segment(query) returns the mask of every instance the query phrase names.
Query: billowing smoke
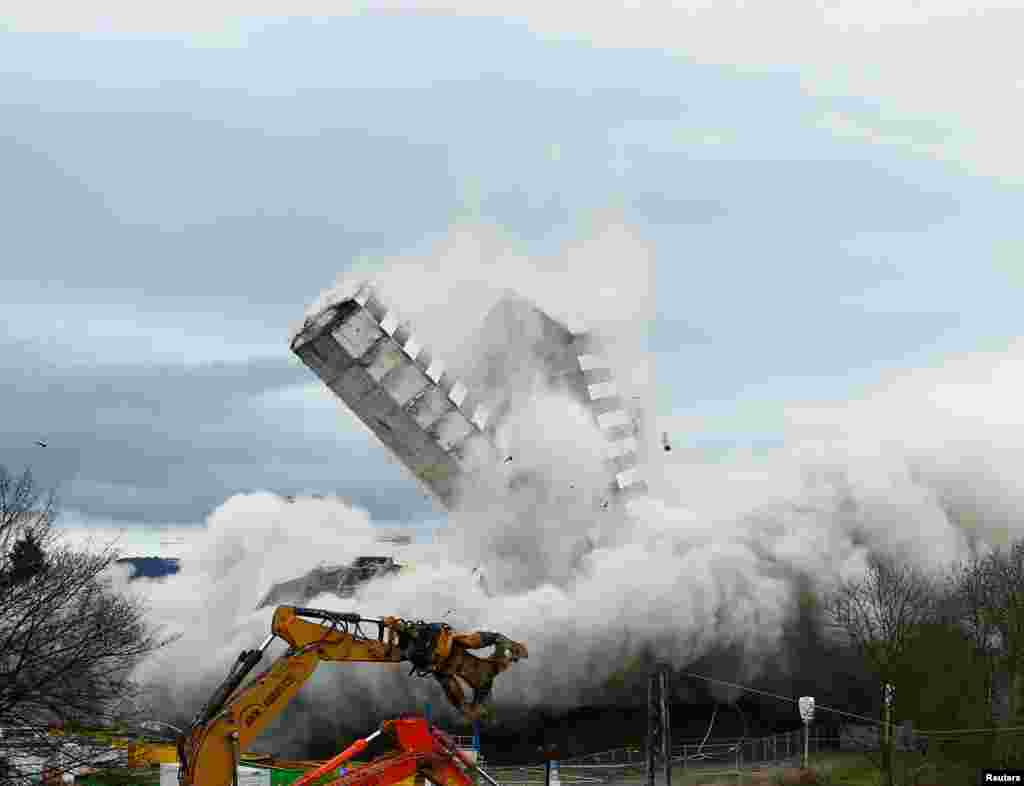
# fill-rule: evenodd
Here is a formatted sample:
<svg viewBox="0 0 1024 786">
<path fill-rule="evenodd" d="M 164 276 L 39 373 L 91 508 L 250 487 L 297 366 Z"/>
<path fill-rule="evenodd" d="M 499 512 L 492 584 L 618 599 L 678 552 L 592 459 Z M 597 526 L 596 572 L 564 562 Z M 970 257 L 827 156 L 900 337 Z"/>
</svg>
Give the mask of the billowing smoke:
<svg viewBox="0 0 1024 786">
<path fill-rule="evenodd" d="M 508 712 L 533 707 L 560 708 L 599 699 L 624 664 L 648 657 L 681 668 L 719 647 L 741 653 L 741 676 L 750 677 L 775 650 L 799 584 L 822 588 L 861 571 L 871 550 L 938 567 L 965 556 L 975 543 L 1005 540 L 1022 488 L 1008 468 L 1020 465 L 1016 453 L 978 448 L 979 444 L 998 444 L 1001 431 L 932 406 L 917 377 L 909 387 L 897 380 L 871 399 L 871 410 L 795 408 L 787 413 L 795 440 L 767 457 L 713 464 L 697 461 L 684 450 L 649 452 L 650 497 L 630 514 L 598 504 L 608 481 L 601 466 L 604 443 L 583 408 L 555 389 L 542 389 L 506 419 L 498 436 L 509 459 L 471 489 L 437 545 L 413 547 L 413 572 L 376 580 L 351 599 L 322 596 L 309 603 L 339 610 L 449 621 L 462 630 L 495 630 L 528 644 L 531 657 L 500 677 L 494 694 L 497 708 Z M 426 343 L 448 353 L 456 368 L 476 350 L 463 339 L 509 286 L 568 323 L 581 319 L 605 338 L 622 394 L 645 412 L 649 439 L 657 446 L 653 373 L 641 343 L 654 310 L 653 255 L 627 228 L 610 226 L 552 259 L 529 259 L 494 231 L 460 227 L 428 254 L 354 271 L 340 286 L 371 276 Z M 367 514 L 338 499 L 301 499 L 292 505 L 269 493 L 230 498 L 210 517 L 205 537 L 183 558 L 181 575 L 144 587 L 155 616 L 183 634 L 181 640 L 147 664 L 140 676 L 157 687 L 165 713 L 194 714 L 240 650 L 257 644 L 268 631 L 271 612 L 252 610 L 273 583 L 305 573 L 319 561 L 344 562 L 376 550 Z M 327 664 L 310 679 L 299 705 L 261 747 L 297 752 L 314 727 L 369 729 L 375 721 L 432 702 L 436 714 L 445 712 L 438 687 L 392 666 Z M 470 577 L 482 565 L 494 592 L 486 595 Z M 542 477 L 541 485 L 509 482 L 517 473 Z"/>
</svg>

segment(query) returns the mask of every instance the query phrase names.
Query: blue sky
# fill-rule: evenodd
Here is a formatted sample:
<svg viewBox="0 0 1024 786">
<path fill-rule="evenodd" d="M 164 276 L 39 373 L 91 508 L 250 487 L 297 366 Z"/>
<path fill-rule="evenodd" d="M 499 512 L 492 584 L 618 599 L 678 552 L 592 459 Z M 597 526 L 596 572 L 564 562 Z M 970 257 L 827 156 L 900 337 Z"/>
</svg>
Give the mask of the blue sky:
<svg viewBox="0 0 1024 786">
<path fill-rule="evenodd" d="M 610 4 L 577 16 L 526 3 L 511 17 L 485 3 L 477 16 L 398 10 L 309 18 L 236 18 L 231 4 L 183 5 L 177 18 L 142 19 L 113 3 L 100 23 L 68 9 L 50 17 L 18 3 L 0 21 L 0 361 L 1 462 L 16 470 L 30 463 L 43 483 L 59 485 L 64 506 L 78 523 L 195 523 L 232 493 L 257 489 L 342 494 L 389 523 L 437 516 L 407 478 L 332 402 L 290 394 L 311 377 L 287 352 L 288 330 L 311 300 L 357 257 L 382 258 L 423 248 L 462 217 L 497 226 L 530 253 L 547 254 L 575 236 L 594 211 L 614 210 L 654 250 L 656 307 L 646 338 L 658 364 L 658 413 L 677 442 L 710 461 L 784 442 L 794 406 L 845 406 L 886 381 L 982 352 L 1004 353 L 1022 333 L 1024 164 L 1017 146 L 1024 72 L 1005 32 L 1021 21 L 1018 12 L 993 2 L 969 19 L 944 6 L 932 16 L 899 3 L 815 10 L 813 4 L 779 4 L 779 14 L 681 4 L 673 11 L 656 3 L 629 16 Z M 958 69 L 949 42 L 964 55 Z"/>
</svg>

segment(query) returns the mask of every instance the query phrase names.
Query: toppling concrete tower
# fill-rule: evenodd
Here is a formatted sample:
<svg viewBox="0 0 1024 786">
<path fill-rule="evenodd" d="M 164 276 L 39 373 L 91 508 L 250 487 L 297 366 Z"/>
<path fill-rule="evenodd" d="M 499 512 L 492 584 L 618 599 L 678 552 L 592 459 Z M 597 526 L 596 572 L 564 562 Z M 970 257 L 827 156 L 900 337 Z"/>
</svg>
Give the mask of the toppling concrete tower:
<svg viewBox="0 0 1024 786">
<path fill-rule="evenodd" d="M 625 408 L 607 363 L 602 359 L 599 342 L 592 335 L 575 333 L 517 294 L 509 293 L 494 306 L 466 343 L 466 349 L 456 371 L 446 369 L 433 352 L 418 341 L 412 331 L 368 284 L 332 301 L 308 319 L 290 343 L 293 352 L 346 404 L 427 491 L 449 510 L 458 509 L 460 491 L 469 487 L 475 475 L 504 461 L 497 442 L 501 425 L 542 391 L 559 390 L 587 408 L 607 442 L 606 456 L 595 458 L 608 472 L 603 505 L 624 503 L 648 491 L 639 468 L 640 438 L 637 416 Z M 272 588 L 271 597 L 304 600 L 318 588 L 322 591 L 344 584 L 346 594 L 354 586 L 348 578 L 356 574 L 336 567 Z M 512 483 L 544 483 L 527 469 L 510 475 Z M 365 580 L 381 574 L 370 572 Z"/>
<path fill-rule="evenodd" d="M 364 286 L 310 318 L 290 344 L 294 351 L 403 464 L 424 487 L 450 509 L 456 507 L 459 484 L 499 458 L 493 439 L 504 418 L 536 393 L 538 371 L 548 387 L 563 389 L 589 408 L 608 441 L 609 494 L 618 498 L 647 492 L 638 467 L 638 427 L 635 416 L 625 409 L 596 339 L 586 334 L 574 334 L 525 299 L 510 293 L 493 308 L 468 343 L 471 351 L 459 375 L 449 372 L 369 286 Z"/>
<path fill-rule="evenodd" d="M 604 459 L 608 475 L 608 497 L 621 501 L 646 493 L 647 487 L 640 472 L 640 432 L 639 413 L 628 410 L 617 388 L 611 369 L 603 356 L 600 341 L 591 333 L 575 333 L 521 296 L 509 292 L 493 307 L 467 343 L 466 359 L 459 378 L 490 412 L 487 433 L 492 440 L 505 418 L 527 405 L 532 397 L 545 390 L 561 391 L 588 409 L 608 443 Z"/>
<path fill-rule="evenodd" d="M 488 421 L 488 411 L 470 396 L 467 387 L 447 373 L 443 365 L 382 302 L 369 286 L 363 286 L 353 295 L 324 310 L 308 321 L 290 345 L 293 350 L 428 490 L 448 508 L 455 504 L 458 477 L 471 473 L 493 458 L 493 449 L 483 431 Z"/>
</svg>

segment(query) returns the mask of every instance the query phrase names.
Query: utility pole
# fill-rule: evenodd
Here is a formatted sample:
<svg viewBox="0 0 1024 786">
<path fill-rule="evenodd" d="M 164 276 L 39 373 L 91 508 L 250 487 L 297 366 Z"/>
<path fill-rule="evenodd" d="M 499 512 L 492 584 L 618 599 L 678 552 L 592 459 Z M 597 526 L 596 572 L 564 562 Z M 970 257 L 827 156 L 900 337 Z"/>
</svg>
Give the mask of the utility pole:
<svg viewBox="0 0 1024 786">
<path fill-rule="evenodd" d="M 671 768 L 672 764 L 671 749 L 670 698 L 668 669 L 660 671 L 660 709 L 662 729 L 661 737 L 665 779 L 665 786 L 671 786 Z"/>
<path fill-rule="evenodd" d="M 648 685 L 648 729 L 646 751 L 646 764 L 647 786 L 655 786 L 655 775 L 657 740 L 660 730 L 657 696 L 658 688 L 658 674 L 650 674 Z"/>
<path fill-rule="evenodd" d="M 665 786 L 671 786 L 671 729 L 669 709 L 669 676 L 667 670 L 661 670 L 649 675 L 648 690 L 648 727 L 646 759 L 647 786 L 655 786 L 657 757 L 660 747 L 664 768 Z"/>
<path fill-rule="evenodd" d="M 893 714 L 892 710 L 895 696 L 895 686 L 889 682 L 885 682 L 883 692 L 884 706 L 881 745 L 881 750 L 885 771 L 886 782 L 891 785 L 893 781 L 893 775 L 894 757 L 893 753 L 894 745 L 892 719 Z"/>
</svg>

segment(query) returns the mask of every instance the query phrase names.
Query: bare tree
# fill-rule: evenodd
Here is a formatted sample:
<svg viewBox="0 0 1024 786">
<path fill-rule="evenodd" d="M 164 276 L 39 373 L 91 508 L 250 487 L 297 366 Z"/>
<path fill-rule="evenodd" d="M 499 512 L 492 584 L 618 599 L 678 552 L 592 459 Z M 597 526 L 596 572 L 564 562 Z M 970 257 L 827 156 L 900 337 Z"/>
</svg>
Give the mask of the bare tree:
<svg viewBox="0 0 1024 786">
<path fill-rule="evenodd" d="M 823 609 L 826 620 L 835 628 L 839 629 L 866 660 L 873 673 L 878 676 L 883 699 L 881 766 L 888 786 L 893 784 L 893 764 L 895 708 L 895 680 L 904 666 L 909 646 L 921 626 L 935 619 L 938 598 L 935 582 L 921 571 L 911 566 L 897 564 L 892 558 L 873 556 L 862 579 L 845 582 L 824 600 Z"/>
<path fill-rule="evenodd" d="M 29 468 L 16 478 L 4 466 L 0 464 L 0 561 L 1 575 L 7 577 L 18 557 L 17 548 L 19 542 L 31 542 L 41 550 L 46 548 L 53 541 L 55 534 L 51 526 L 57 506 L 56 494 L 51 491 L 44 496 L 39 490 Z"/>
<path fill-rule="evenodd" d="M 1024 540 L 1019 540 L 1004 548 L 998 548 L 974 566 L 972 578 L 977 591 L 980 622 L 988 632 L 994 665 L 1006 676 L 1008 708 L 1005 718 L 1005 725 L 1012 727 L 1020 723 L 1024 715 Z M 996 755 L 1006 763 L 1019 763 L 1021 757 L 1014 740 L 1001 736 Z"/>
<path fill-rule="evenodd" d="M 5 759 L 4 782 L 35 777 L 43 764 L 61 772 L 95 760 L 98 752 L 94 745 L 70 745 L 68 739 L 45 732 L 53 724 L 98 727 L 133 717 L 142 693 L 130 676 L 141 660 L 169 642 L 147 623 L 146 610 L 138 599 L 115 591 L 105 573 L 118 556 L 109 546 L 98 553 L 83 553 L 62 545 L 51 527 L 56 506 L 51 494 L 42 517 L 36 507 L 39 498 L 29 472 L 16 481 L 0 466 L 0 510 L 3 580 L 0 584 L 0 726 L 7 731 L 0 754 Z"/>
<path fill-rule="evenodd" d="M 992 613 L 992 604 L 995 602 L 992 569 L 998 560 L 998 554 L 987 557 L 976 556 L 967 562 L 954 565 L 948 578 L 947 591 L 949 619 L 962 629 L 976 652 L 986 663 L 984 691 L 989 708 L 989 722 L 991 722 L 994 702 L 994 680 L 1002 642 L 996 622 L 998 615 Z"/>
</svg>

